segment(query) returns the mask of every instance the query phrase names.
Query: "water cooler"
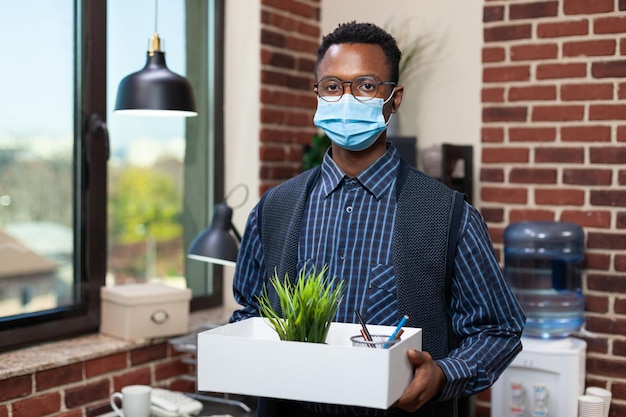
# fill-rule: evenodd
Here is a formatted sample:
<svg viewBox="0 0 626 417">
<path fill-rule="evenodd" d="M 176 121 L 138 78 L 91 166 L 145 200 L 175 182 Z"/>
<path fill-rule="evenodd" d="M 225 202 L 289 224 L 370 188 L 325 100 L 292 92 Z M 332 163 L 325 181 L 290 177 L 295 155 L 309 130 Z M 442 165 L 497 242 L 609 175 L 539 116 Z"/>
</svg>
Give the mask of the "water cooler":
<svg viewBox="0 0 626 417">
<path fill-rule="evenodd" d="M 583 323 L 584 301 L 581 289 L 581 264 L 584 257 L 584 232 L 578 225 L 565 222 L 519 222 L 507 227 L 504 234 L 505 252 L 505 275 L 527 316 L 526 326 L 522 339 L 523 349 L 491 388 L 491 417 L 576 417 L 578 413 L 577 398 L 584 393 L 586 341 L 569 336 L 579 330 Z"/>
</svg>

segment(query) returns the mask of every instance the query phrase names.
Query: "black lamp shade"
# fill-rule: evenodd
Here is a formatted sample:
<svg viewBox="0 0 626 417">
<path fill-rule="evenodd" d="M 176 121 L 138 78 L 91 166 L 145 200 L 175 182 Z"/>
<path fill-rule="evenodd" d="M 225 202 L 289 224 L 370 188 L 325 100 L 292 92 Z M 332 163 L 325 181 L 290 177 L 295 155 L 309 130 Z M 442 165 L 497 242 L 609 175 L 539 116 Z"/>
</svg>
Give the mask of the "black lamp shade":
<svg viewBox="0 0 626 417">
<path fill-rule="evenodd" d="M 192 87 L 187 79 L 169 70 L 166 65 L 164 52 L 157 50 L 148 52 L 147 63 L 143 69 L 127 76 L 120 82 L 114 111 L 118 113 L 149 116 L 197 116 L 197 111 Z"/>
<path fill-rule="evenodd" d="M 189 258 L 211 263 L 215 263 L 223 265 L 234 266 L 237 258 L 238 250 L 238 243 L 231 233 L 232 230 L 237 237 L 238 235 L 232 224 L 232 209 L 224 203 L 220 203 L 215 206 L 213 218 L 211 227 L 203 231 L 194 239 L 189 248 L 188 253 Z"/>
</svg>

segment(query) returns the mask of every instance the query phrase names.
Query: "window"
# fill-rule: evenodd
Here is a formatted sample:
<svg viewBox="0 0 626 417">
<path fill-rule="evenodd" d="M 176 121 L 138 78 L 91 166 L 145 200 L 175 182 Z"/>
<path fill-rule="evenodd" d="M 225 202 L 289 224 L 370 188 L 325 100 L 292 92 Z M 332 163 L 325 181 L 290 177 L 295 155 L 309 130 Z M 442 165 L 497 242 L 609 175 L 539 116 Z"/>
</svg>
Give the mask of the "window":
<svg viewBox="0 0 626 417">
<path fill-rule="evenodd" d="M 208 224 L 208 208 L 213 206 L 212 182 L 222 175 L 220 166 L 213 163 L 220 151 L 217 138 L 221 138 L 221 113 L 215 104 L 215 97 L 220 97 L 221 73 L 215 72 L 216 62 L 221 62 L 220 34 L 222 21 L 221 2 L 170 0 L 158 2 L 151 0 L 136 0 L 132 2 L 109 1 L 107 24 L 107 74 L 108 122 L 110 141 L 108 220 L 108 263 L 106 285 L 160 281 L 173 286 L 192 288 L 194 296 L 193 308 L 214 305 L 221 302 L 221 286 L 213 277 L 213 268 L 193 260 L 188 261 L 184 253 L 194 237 Z M 149 38 L 155 32 L 159 34 L 169 69 L 188 78 L 194 87 L 199 116 L 192 118 L 159 118 L 118 115 L 113 112 L 118 84 L 123 77 L 142 68 L 146 62 Z"/>
<path fill-rule="evenodd" d="M 192 120 L 122 120 L 111 112 L 117 87 L 121 77 L 144 66 L 147 41 L 154 29 L 154 19 L 147 17 L 156 4 L 152 1 L 121 2 L 100 0 L 27 0 L 0 3 L 0 37 L 11 40 L 3 50 L 4 63 L 0 68 L 0 110 L 4 116 L 0 129 L 0 350 L 96 331 L 99 325 L 99 292 L 102 285 L 158 279 L 193 288 L 193 309 L 221 303 L 221 286 L 208 265 L 187 260 L 183 253 L 195 235 L 208 224 L 211 204 L 221 193 L 222 167 L 211 162 L 221 159 L 221 110 L 212 104 L 220 97 L 221 30 L 223 1 L 163 1 L 162 8 L 177 6 L 175 14 L 159 13 L 159 24 L 168 63 L 171 70 L 188 76 L 194 87 L 200 115 Z M 152 210 L 163 211 L 140 221 L 120 221 L 119 209 L 146 202 L 151 197 Z M 131 250 L 137 251 L 134 264 L 121 266 L 130 274 L 120 273 L 118 252 L 125 256 Z M 120 42 L 120 34 L 131 25 L 142 39 L 128 38 Z M 131 163 L 123 157 L 132 152 L 139 156 Z M 120 191 L 123 181 L 138 187 Z M 124 13 L 134 17 L 131 22 L 119 19 Z M 147 29 L 140 25 L 140 17 L 146 17 Z M 162 131 L 175 132 L 163 138 Z"/>
</svg>

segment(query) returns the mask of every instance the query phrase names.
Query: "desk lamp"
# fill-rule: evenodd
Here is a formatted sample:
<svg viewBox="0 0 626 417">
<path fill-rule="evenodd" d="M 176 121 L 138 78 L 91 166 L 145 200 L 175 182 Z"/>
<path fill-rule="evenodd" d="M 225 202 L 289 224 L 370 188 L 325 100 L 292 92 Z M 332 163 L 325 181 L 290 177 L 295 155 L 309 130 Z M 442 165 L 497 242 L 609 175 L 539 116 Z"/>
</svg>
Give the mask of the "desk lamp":
<svg viewBox="0 0 626 417">
<path fill-rule="evenodd" d="M 225 200 L 215 206 L 211 226 L 197 235 L 190 245 L 187 256 L 189 258 L 205 262 L 229 266 L 234 266 L 237 258 L 239 244 L 241 241 L 241 236 L 235 227 L 232 223 L 232 208 L 227 205 L 226 201 L 233 191 L 240 187 L 244 188 L 246 193 L 243 203 L 237 207 L 244 204 L 247 199 L 248 193 L 247 185 L 241 184 L 232 189 L 224 199 Z"/>
<path fill-rule="evenodd" d="M 241 237 L 231 221 L 233 210 L 224 202 L 215 205 L 211 227 L 198 234 L 191 244 L 188 251 L 188 258 L 206 262 L 229 266 L 234 266 L 236 261 L 238 250 L 238 245 L 241 241 Z"/>
</svg>

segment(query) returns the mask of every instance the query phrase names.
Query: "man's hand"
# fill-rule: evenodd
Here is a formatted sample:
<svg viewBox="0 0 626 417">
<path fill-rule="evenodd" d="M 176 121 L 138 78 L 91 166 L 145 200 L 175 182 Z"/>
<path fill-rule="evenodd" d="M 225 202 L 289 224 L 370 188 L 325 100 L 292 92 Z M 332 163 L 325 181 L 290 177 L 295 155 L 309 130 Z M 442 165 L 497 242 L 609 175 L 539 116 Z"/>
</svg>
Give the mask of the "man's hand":
<svg viewBox="0 0 626 417">
<path fill-rule="evenodd" d="M 435 396 L 443 389 L 446 379 L 444 374 L 440 367 L 436 364 L 429 353 L 410 349 L 408 351 L 408 357 L 414 368 L 414 377 L 411 383 L 399 399 L 394 406 L 410 412 L 414 412 L 423 406 L 429 400 Z"/>
</svg>

